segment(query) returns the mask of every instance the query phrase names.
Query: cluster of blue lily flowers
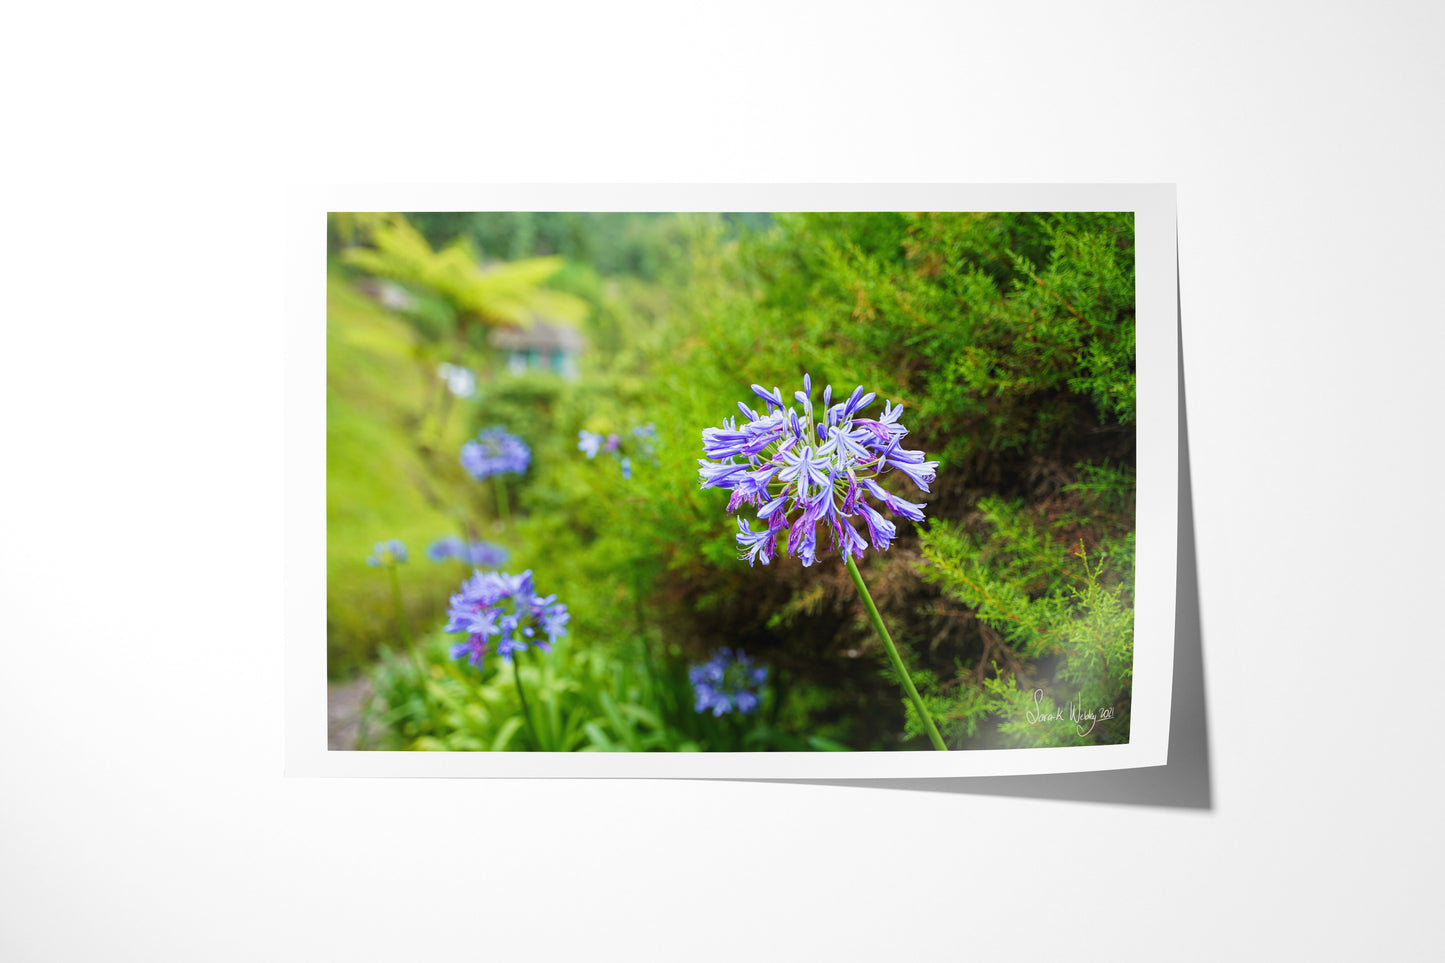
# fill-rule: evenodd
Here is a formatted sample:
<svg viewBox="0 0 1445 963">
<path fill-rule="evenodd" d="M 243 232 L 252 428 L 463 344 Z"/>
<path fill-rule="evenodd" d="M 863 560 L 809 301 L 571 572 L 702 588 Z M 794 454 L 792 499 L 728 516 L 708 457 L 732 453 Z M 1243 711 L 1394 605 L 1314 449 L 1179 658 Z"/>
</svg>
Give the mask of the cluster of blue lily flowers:
<svg viewBox="0 0 1445 963">
<path fill-rule="evenodd" d="M 879 485 L 878 478 L 896 470 L 925 492 L 936 476 L 938 462 L 925 460 L 924 453 L 901 446 L 908 429 L 900 423 L 903 407 L 887 403 L 876 418 L 862 415 L 877 397 L 857 386 L 847 399 L 833 403 L 831 384 L 823 390 L 821 407 L 814 409 L 811 376 L 804 374 L 803 389 L 792 396 L 801 409 L 785 405 L 780 389 L 752 385 L 752 391 L 763 403 L 762 413 L 739 401 L 743 422 L 734 417 L 702 432 L 704 455 L 698 462 L 701 487 L 732 490 L 727 510 L 734 513 L 745 505 L 754 507 L 762 530 L 754 531 L 745 519 L 738 517 L 740 558 L 767 564 L 779 554 L 781 533 L 789 533 L 780 548 L 809 567 L 818 557 L 818 534 L 820 527 L 829 540 L 830 549 L 859 558 L 870 547 L 885 552 L 896 535 L 896 526 L 866 499 L 875 499 L 893 516 L 921 522 L 925 505 L 900 498 Z M 867 538 L 853 525 L 861 519 Z"/>
<path fill-rule="evenodd" d="M 460 457 L 461 465 L 474 479 L 481 481 L 493 476 L 511 473 L 524 474 L 530 462 L 531 454 L 529 446 L 519 438 L 498 427 L 481 430 L 476 440 L 467 442 L 462 448 Z"/>
<path fill-rule="evenodd" d="M 766 666 L 756 665 L 741 650 L 735 653 L 725 646 L 708 662 L 690 667 L 689 676 L 696 698 L 695 712 L 711 711 L 714 716 L 722 716 L 735 710 L 741 714 L 752 713 L 761 703 L 760 689 L 767 681 L 769 671 Z"/>
<path fill-rule="evenodd" d="M 893 428 L 898 411 L 891 409 L 877 422 L 852 417 L 873 399 L 857 393 L 817 427 L 823 445 L 804 442 L 813 433 L 811 405 L 806 405 L 803 421 L 791 412 L 785 418 L 777 390 L 770 395 L 755 387 L 769 405 L 766 416 L 742 406 L 750 421 L 739 429 L 734 422 L 704 432 L 704 451 L 723 462 L 704 471 L 704 486 L 734 489 L 730 512 L 742 504 L 764 505 L 759 518 L 785 518 L 784 503 L 791 501 L 804 515 L 793 527 L 800 532 L 806 519 L 845 517 L 858 505 L 857 484 L 873 485 L 871 478 L 885 465 L 902 466 L 925 487 L 934 465 L 913 460 L 895 444 L 905 431 Z M 515 653 L 534 647 L 546 653 L 566 632 L 571 613 L 554 595 L 539 595 L 530 569 L 518 575 L 479 569 L 503 566 L 509 555 L 503 546 L 446 535 L 428 546 L 426 554 L 433 561 L 456 559 L 478 568 L 450 598 L 445 632 L 466 636 L 450 648 L 452 659 L 465 659 L 479 670 L 490 653 L 511 665 Z M 723 648 L 705 663 L 691 665 L 689 675 L 698 713 L 747 715 L 759 707 L 770 670 L 739 651 Z M 477 480 L 510 473 L 526 473 L 531 451 L 524 441 L 500 428 L 488 428 L 461 448 L 461 465 Z M 632 476 L 632 454 L 656 460 L 654 425 L 635 426 L 626 438 L 580 430 L 578 448 L 589 460 L 606 453 L 619 460 L 624 479 Z M 377 543 L 367 564 L 391 569 L 409 560 L 405 544 L 394 539 Z M 842 505 L 823 497 L 825 479 L 837 487 L 845 475 L 853 484 L 842 488 Z M 877 449 L 868 475 L 857 452 L 870 443 Z M 895 513 L 922 508 L 878 494 Z M 744 554 L 768 562 L 774 551 L 761 543 Z M 762 497 L 771 485 L 782 486 L 782 493 L 769 500 Z M 811 543 L 802 546 L 805 564 L 812 562 Z M 873 439 L 895 443 L 881 447 Z"/>
<path fill-rule="evenodd" d="M 528 649 L 532 645 L 548 653 L 557 639 L 566 634 L 565 626 L 570 618 L 566 605 L 558 602 L 556 594 L 544 597 L 536 594 L 532 573 L 529 569 L 517 576 L 496 572 L 477 572 L 463 583 L 459 592 L 451 596 L 445 631 L 451 633 L 466 632 L 467 638 L 451 648 L 453 659 L 468 658 L 471 664 L 480 668 L 488 648 L 495 638 L 495 652 L 507 663 L 511 663 L 514 652 Z"/>
</svg>

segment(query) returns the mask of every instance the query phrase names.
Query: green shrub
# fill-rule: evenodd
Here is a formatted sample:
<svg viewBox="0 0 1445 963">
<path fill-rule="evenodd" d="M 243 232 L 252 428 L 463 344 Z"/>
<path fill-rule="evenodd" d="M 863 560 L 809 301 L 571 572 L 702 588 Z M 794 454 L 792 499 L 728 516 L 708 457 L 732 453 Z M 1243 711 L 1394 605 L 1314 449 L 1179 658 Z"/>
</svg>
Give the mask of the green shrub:
<svg viewBox="0 0 1445 963">
<path fill-rule="evenodd" d="M 1127 742 L 1133 655 L 1133 534 L 1107 506 L 1126 503 L 1132 521 L 1132 487 L 1116 474 L 1108 487 L 1072 486 L 1067 491 L 1078 498 L 1073 509 L 1026 507 L 1023 503 L 984 499 L 972 527 L 935 523 L 923 537 L 924 577 L 942 587 L 946 596 L 963 604 L 978 624 L 983 648 L 971 657 L 959 656 L 951 677 L 931 678 L 925 688 L 929 707 L 952 742 L 980 736 L 980 725 L 995 728 L 986 741 L 1035 746 Z M 1073 727 L 1058 720 L 1040 720 L 1030 717 L 1070 711 L 1108 709 L 1106 724 Z M 1088 549 L 1084 540 L 1112 529 L 1118 533 Z M 1102 472 L 1090 475 L 1096 484 Z"/>
<path fill-rule="evenodd" d="M 832 710 L 856 720 L 849 737 L 855 747 L 888 748 L 919 744 L 847 574 L 832 560 L 804 570 L 791 558 L 752 568 L 737 563 L 725 494 L 689 485 L 703 429 L 732 414 L 752 383 L 795 389 L 804 371 L 844 392 L 859 384 L 905 406 L 910 444 L 942 462 L 931 495 L 908 495 L 928 503 L 926 524 L 900 523 L 900 536 L 886 557 L 871 557 L 861 566 L 881 611 L 912 668 L 952 691 L 958 665 L 976 666 L 992 631 L 969 607 L 922 578 L 921 534 L 932 526 L 979 525 L 982 504 L 1014 503 L 1036 515 L 1079 498 L 1067 489 L 1099 465 L 1132 465 L 1134 453 L 1133 239 L 1130 214 L 859 214 L 779 215 L 775 229 L 740 243 L 726 241 L 717 224 L 693 220 L 692 273 L 678 300 L 682 319 L 650 354 L 659 435 L 669 446 L 656 482 L 642 482 L 649 510 L 643 533 L 667 561 L 658 594 L 670 601 L 669 623 L 702 650 L 732 641 L 835 695 Z M 1102 520 L 1079 517 L 1075 528 L 1090 546 L 1103 536 Z M 1015 525 L 996 535 L 994 549 L 1025 532 Z M 1132 496 L 1132 478 L 1125 473 L 1115 495 Z M 969 564 L 1002 565 L 1002 553 Z"/>
</svg>

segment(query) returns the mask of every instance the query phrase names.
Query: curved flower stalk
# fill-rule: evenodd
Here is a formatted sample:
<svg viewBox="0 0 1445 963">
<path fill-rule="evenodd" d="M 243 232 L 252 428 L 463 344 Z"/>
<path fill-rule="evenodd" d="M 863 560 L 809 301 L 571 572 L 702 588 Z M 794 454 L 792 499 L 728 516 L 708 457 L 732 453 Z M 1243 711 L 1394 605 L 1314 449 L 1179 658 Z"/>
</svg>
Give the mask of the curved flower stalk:
<svg viewBox="0 0 1445 963">
<path fill-rule="evenodd" d="M 461 450 L 460 461 L 463 468 L 476 480 L 483 481 L 489 477 L 493 479 L 496 487 L 498 515 L 504 519 L 509 516 L 508 504 L 503 476 L 510 473 L 525 474 L 530 462 L 530 448 L 519 438 L 508 433 L 501 426 L 482 430 L 476 440 L 467 442 Z"/>
<path fill-rule="evenodd" d="M 440 413 L 436 421 L 435 432 L 436 443 L 440 445 L 444 437 L 448 420 L 453 404 L 453 399 L 468 400 L 477 394 L 477 380 L 473 372 L 462 366 L 449 363 L 441 363 L 437 368 L 437 375 L 445 387 L 440 396 Z"/>
<path fill-rule="evenodd" d="M 697 701 L 694 710 L 699 713 L 710 711 L 716 718 L 736 710 L 739 714 L 748 714 L 757 709 L 761 702 L 760 687 L 767 682 L 769 671 L 767 666 L 755 666 L 741 650 L 735 654 L 725 646 L 708 662 L 690 667 L 689 676 Z"/>
<path fill-rule="evenodd" d="M 407 562 L 409 557 L 406 547 L 400 540 L 392 539 L 375 543 L 372 555 L 367 557 L 366 562 L 370 567 L 386 569 L 392 591 L 393 605 L 399 633 L 403 641 L 410 647 L 411 641 L 410 634 L 401 595 L 397 567 Z"/>
<path fill-rule="evenodd" d="M 779 553 L 795 555 L 806 568 L 819 559 L 821 537 L 842 558 L 903 687 L 936 749 L 947 749 L 915 687 L 859 573 L 855 561 L 869 548 L 885 552 L 897 534 L 896 525 L 868 500 L 876 501 L 892 517 L 923 521 L 925 504 L 905 500 L 884 489 L 877 480 L 895 471 L 927 493 L 939 463 L 901 445 L 909 430 L 901 424 L 902 406 L 888 403 L 877 417 L 864 416 L 877 395 L 857 386 L 847 399 L 834 403 L 832 385 L 824 387 L 821 406 L 814 408 L 811 375 L 804 374 L 802 389 L 791 396 L 798 406 L 785 405 L 781 390 L 752 385 L 752 392 L 764 404 L 761 412 L 739 401 L 743 422 L 734 417 L 702 432 L 704 458 L 698 459 L 701 487 L 731 490 L 727 511 L 735 513 L 745 505 L 755 509 L 759 530 L 755 531 L 743 517 L 737 518 L 739 558 L 768 565 Z"/>
<path fill-rule="evenodd" d="M 409 556 L 405 545 L 400 540 L 392 539 L 374 544 L 373 554 L 365 560 L 369 566 L 385 569 L 390 583 L 393 605 L 399 636 L 417 664 L 419 678 L 423 680 L 424 699 L 430 705 L 431 699 L 425 687 L 426 670 L 420 653 L 413 645 L 402 597 L 397 568 L 408 561 Z"/>
<path fill-rule="evenodd" d="M 516 576 L 495 572 L 475 572 L 450 599 L 449 620 L 444 630 L 449 633 L 464 632 L 468 638 L 450 648 L 453 659 L 465 658 L 480 669 L 484 658 L 495 637 L 495 651 L 505 663 L 513 665 L 515 684 L 523 716 L 536 744 L 541 747 L 540 737 L 530 712 L 520 674 L 520 666 L 513 661 L 513 653 L 534 647 L 548 653 L 557 639 L 565 634 L 570 615 L 565 605 L 556 601 L 557 595 L 543 597 L 536 594 L 531 570 Z"/>
</svg>

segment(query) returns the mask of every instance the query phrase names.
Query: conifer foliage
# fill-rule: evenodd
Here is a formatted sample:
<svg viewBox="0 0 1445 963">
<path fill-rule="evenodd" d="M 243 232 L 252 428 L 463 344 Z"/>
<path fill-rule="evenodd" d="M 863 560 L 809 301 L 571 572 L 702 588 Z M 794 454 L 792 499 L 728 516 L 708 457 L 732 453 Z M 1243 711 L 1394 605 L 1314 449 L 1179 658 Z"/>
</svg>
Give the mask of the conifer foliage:
<svg viewBox="0 0 1445 963">
<path fill-rule="evenodd" d="M 908 405 L 909 444 L 940 461 L 926 522 L 900 523 L 894 552 L 868 562 L 879 603 L 949 744 L 955 747 L 1070 745 L 1127 741 L 1132 652 L 1135 373 L 1133 224 L 1130 213 L 834 213 L 779 215 L 776 229 L 716 253 L 703 274 L 729 273 L 727 286 L 698 285 L 692 311 L 702 324 L 680 344 L 691 379 L 682 396 L 731 403 L 725 383 L 790 384 L 805 369 L 820 381 L 870 385 L 886 400 Z M 890 679 L 839 565 L 821 583 L 787 566 L 766 576 L 729 567 L 730 546 L 721 543 L 705 560 L 674 558 L 675 592 L 704 613 L 694 626 L 700 637 L 735 641 L 848 700 L 886 700 Z M 862 747 L 890 748 L 918 737 L 920 720 L 894 698 L 897 729 L 840 719 L 839 737 Z M 704 522 L 696 538 L 724 543 Z"/>
</svg>

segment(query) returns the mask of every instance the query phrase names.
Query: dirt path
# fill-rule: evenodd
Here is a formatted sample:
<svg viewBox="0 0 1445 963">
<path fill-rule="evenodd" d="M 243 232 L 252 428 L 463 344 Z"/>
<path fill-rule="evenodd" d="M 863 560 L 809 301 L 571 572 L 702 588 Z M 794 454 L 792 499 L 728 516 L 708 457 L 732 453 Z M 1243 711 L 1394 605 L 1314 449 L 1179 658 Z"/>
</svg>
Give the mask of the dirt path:
<svg viewBox="0 0 1445 963">
<path fill-rule="evenodd" d="M 364 677 L 345 683 L 328 685 L 328 750 L 354 750 L 358 748 L 359 721 L 362 704 L 372 693 L 370 685 Z"/>
</svg>

